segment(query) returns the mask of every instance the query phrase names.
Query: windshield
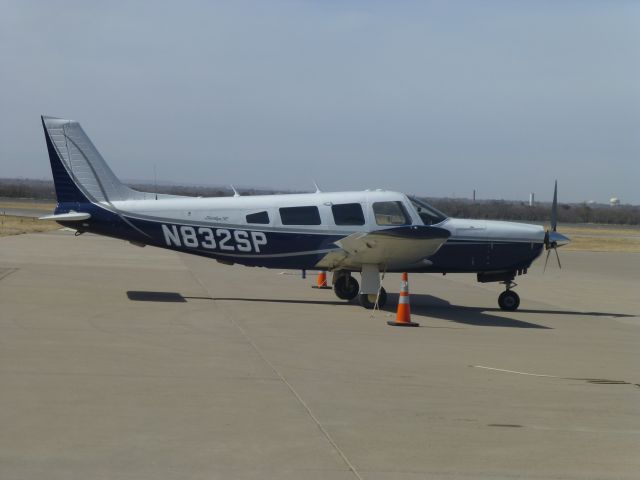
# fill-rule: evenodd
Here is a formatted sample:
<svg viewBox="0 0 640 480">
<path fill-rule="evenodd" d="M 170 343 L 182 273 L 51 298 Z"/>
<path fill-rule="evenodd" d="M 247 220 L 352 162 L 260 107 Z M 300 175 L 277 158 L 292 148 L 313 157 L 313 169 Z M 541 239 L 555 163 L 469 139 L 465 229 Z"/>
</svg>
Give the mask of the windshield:
<svg viewBox="0 0 640 480">
<path fill-rule="evenodd" d="M 446 220 L 447 216 L 443 213 L 438 210 L 425 202 L 415 197 L 409 197 L 410 201 L 425 225 L 434 225 Z"/>
</svg>

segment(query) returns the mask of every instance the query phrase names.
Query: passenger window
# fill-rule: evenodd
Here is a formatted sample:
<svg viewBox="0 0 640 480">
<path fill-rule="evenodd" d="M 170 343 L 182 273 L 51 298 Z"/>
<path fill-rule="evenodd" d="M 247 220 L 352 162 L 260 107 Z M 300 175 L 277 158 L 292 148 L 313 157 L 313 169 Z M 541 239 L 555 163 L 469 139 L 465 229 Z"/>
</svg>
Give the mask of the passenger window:
<svg viewBox="0 0 640 480">
<path fill-rule="evenodd" d="M 320 225 L 321 223 L 318 207 L 314 206 L 305 206 L 303 207 L 288 207 L 279 209 L 282 223 L 284 225 Z"/>
<path fill-rule="evenodd" d="M 381 226 L 392 225 L 403 225 L 410 224 L 409 216 L 404 207 L 400 201 L 390 201 L 388 202 L 377 202 L 373 203 L 373 210 L 375 215 L 376 223 Z"/>
<path fill-rule="evenodd" d="M 246 222 L 252 224 L 269 224 L 270 222 L 268 212 L 264 211 L 260 212 L 246 215 Z"/>
<path fill-rule="evenodd" d="M 334 219 L 336 225 L 364 225 L 365 221 L 363 211 L 361 205 L 358 203 L 350 203 L 348 204 L 331 205 L 333 206 L 331 207 Z"/>
</svg>

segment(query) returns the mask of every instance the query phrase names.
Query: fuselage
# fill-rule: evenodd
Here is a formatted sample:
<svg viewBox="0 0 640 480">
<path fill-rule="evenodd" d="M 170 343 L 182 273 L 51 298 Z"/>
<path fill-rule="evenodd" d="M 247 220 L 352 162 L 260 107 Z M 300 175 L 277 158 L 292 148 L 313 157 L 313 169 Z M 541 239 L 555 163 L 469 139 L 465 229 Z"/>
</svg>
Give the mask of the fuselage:
<svg viewBox="0 0 640 480">
<path fill-rule="evenodd" d="M 366 233 L 410 225 L 428 225 L 450 231 L 450 237 L 436 252 L 418 263 L 386 265 L 389 271 L 451 272 L 489 272 L 525 270 L 544 249 L 544 231 L 542 226 L 505 222 L 448 218 L 425 203 L 397 192 L 375 190 L 371 191 L 206 198 L 158 196 L 157 200 L 150 195 L 145 199 L 90 203 L 82 205 L 59 204 L 56 213 L 72 210 L 91 213 L 91 218 L 82 224 L 70 224 L 73 228 L 123 239 L 141 245 L 151 245 L 214 258 L 226 263 L 235 263 L 251 266 L 304 269 L 319 268 L 331 269 L 330 254 L 339 249 L 335 242 L 355 233 Z"/>
</svg>

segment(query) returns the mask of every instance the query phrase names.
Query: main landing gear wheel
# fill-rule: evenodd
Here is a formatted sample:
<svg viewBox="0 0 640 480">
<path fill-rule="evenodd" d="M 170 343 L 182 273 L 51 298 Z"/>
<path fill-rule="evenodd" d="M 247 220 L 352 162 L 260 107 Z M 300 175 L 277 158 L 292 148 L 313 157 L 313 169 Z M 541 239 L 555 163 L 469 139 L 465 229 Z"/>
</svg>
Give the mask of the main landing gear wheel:
<svg viewBox="0 0 640 480">
<path fill-rule="evenodd" d="M 502 310 L 511 311 L 515 311 L 519 307 L 520 301 L 519 295 L 515 292 L 511 290 L 507 290 L 500 294 L 498 300 L 498 304 Z"/>
<path fill-rule="evenodd" d="M 377 295 L 375 294 L 365 294 L 363 293 L 359 295 L 359 301 L 361 306 L 368 309 L 373 309 L 375 306 Z M 387 295 L 386 290 L 381 286 L 378 301 L 378 308 L 382 308 L 386 305 Z"/>
<path fill-rule="evenodd" d="M 334 291 L 337 297 L 344 300 L 351 300 L 357 297 L 359 292 L 359 284 L 357 280 L 353 277 L 349 275 L 343 275 L 336 280 L 334 286 Z"/>
</svg>

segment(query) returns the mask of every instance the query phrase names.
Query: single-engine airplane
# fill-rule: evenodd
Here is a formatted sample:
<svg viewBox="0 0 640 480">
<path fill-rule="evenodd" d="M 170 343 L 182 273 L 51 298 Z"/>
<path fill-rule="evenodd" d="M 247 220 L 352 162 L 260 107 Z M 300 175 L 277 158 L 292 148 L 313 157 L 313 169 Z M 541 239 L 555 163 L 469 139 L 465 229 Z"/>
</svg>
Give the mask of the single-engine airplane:
<svg viewBox="0 0 640 480">
<path fill-rule="evenodd" d="M 53 215 L 42 217 L 76 230 L 77 235 L 88 232 L 125 240 L 139 246 L 149 245 L 212 258 L 225 264 L 238 264 L 271 268 L 331 271 L 334 293 L 341 299 L 350 300 L 357 297 L 364 308 L 384 307 L 387 297 L 380 278 L 384 272 L 476 273 L 479 282 L 502 282 L 506 287 L 497 300 L 502 310 L 516 310 L 521 300 L 513 289 L 515 276 L 525 274 L 534 260 L 546 249 L 548 258 L 551 250 L 568 243 L 569 239 L 556 231 L 557 207 L 557 182 L 555 187 L 550 230 L 545 231 L 542 226 L 508 222 L 450 218 L 420 199 L 395 192 L 379 190 L 370 191 L 223 197 L 219 198 L 198 198 L 136 191 L 121 183 L 76 121 L 44 116 L 42 122 L 58 201 Z M 353 272 L 360 272 L 360 284 L 353 276 Z"/>
</svg>

